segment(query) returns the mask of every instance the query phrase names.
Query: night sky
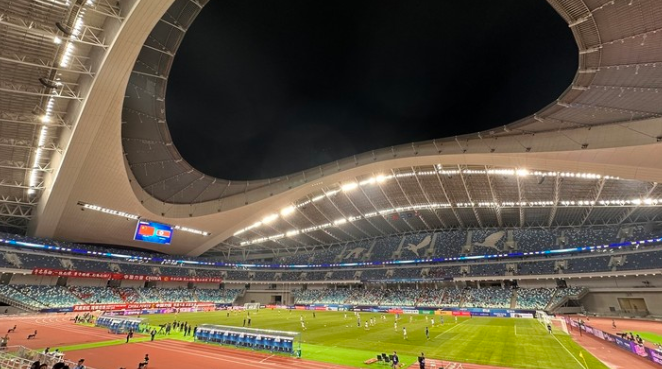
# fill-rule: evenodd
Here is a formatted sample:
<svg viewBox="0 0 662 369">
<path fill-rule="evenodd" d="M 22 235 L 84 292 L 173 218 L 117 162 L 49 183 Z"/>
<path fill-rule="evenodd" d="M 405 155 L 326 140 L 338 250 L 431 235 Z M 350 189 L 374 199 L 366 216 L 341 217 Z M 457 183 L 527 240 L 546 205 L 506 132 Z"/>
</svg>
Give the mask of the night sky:
<svg viewBox="0 0 662 369">
<path fill-rule="evenodd" d="M 202 11 L 186 35 L 174 61 L 167 90 L 167 119 L 175 145 L 186 160 L 202 172 L 225 179 L 259 179 L 280 176 L 374 149 L 405 143 L 470 133 L 503 125 L 536 112 L 557 98 L 570 84 L 577 67 L 577 48 L 567 23 L 543 0 L 324 1 L 212 0 Z"/>
</svg>

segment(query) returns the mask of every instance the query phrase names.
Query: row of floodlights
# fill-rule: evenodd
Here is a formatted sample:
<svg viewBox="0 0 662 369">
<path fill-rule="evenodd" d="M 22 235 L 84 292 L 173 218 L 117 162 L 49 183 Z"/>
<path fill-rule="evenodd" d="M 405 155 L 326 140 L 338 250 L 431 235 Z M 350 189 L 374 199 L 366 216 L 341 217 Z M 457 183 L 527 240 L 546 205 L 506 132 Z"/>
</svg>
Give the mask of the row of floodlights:
<svg viewBox="0 0 662 369">
<path fill-rule="evenodd" d="M 256 228 L 270 223 L 281 217 L 286 217 L 295 212 L 296 209 L 321 200 L 325 198 L 329 198 L 340 192 L 350 192 L 360 187 L 383 183 L 394 178 L 402 178 L 420 176 L 441 175 L 450 176 L 460 174 L 465 174 L 470 175 L 474 174 L 497 175 L 525 177 L 529 175 L 543 177 L 565 177 L 589 179 L 619 179 L 619 177 L 606 176 L 602 176 L 598 174 L 590 173 L 554 172 L 530 171 L 526 169 L 455 169 L 449 170 L 438 164 L 431 170 L 427 171 L 407 172 L 388 175 L 378 175 L 356 182 L 354 181 L 341 184 L 338 189 L 330 190 L 305 201 L 285 207 L 280 212 L 267 215 L 263 219 L 252 224 L 235 232 L 234 237 Z M 542 202 L 514 203 L 504 203 L 500 206 L 550 206 L 554 203 L 547 201 Z M 457 203 L 456 207 L 475 207 L 476 203 Z M 488 207 L 498 207 L 497 203 L 479 203 L 479 206 Z M 452 205 L 445 205 L 446 208 Z M 428 208 L 429 204 L 424 206 Z"/>
<path fill-rule="evenodd" d="M 351 222 L 362 219 L 367 219 L 378 216 L 385 216 L 392 214 L 422 210 L 430 210 L 451 208 L 453 206 L 447 203 L 431 203 L 429 204 L 421 204 L 409 206 L 393 208 L 367 213 L 363 215 L 337 219 L 332 222 L 317 225 L 301 229 L 295 229 L 282 233 L 241 242 L 240 245 L 244 246 L 282 239 L 288 237 L 292 237 L 297 235 L 339 226 Z M 552 201 L 535 201 L 531 202 L 509 202 L 497 203 L 493 202 L 465 203 L 457 203 L 453 205 L 457 208 L 499 208 L 518 207 L 522 206 L 529 207 L 545 207 L 554 206 L 556 203 Z M 596 202 L 603 206 L 619 206 L 648 205 L 653 206 L 662 204 L 662 199 L 654 199 L 646 198 L 644 199 L 618 200 L 603 200 Z M 563 200 L 558 202 L 559 205 L 567 207 L 576 206 L 593 206 L 597 203 L 592 200 L 569 201 Z M 268 222 L 271 222 L 278 217 L 274 217 Z M 266 224 L 264 221 L 259 224 Z"/>
<path fill-rule="evenodd" d="M 129 219 L 136 220 L 143 218 L 138 215 L 116 210 L 112 209 L 105 208 L 97 205 L 80 202 L 79 201 L 79 205 L 84 209 L 96 211 L 111 215 L 117 216 Z M 173 229 L 195 234 L 203 236 L 208 236 L 212 233 L 178 225 L 172 225 Z"/>
<path fill-rule="evenodd" d="M 84 24 L 85 8 L 81 8 L 75 19 L 74 24 L 69 35 L 69 39 L 64 46 L 58 66 L 61 68 L 67 68 L 74 53 L 74 42 L 79 39 Z M 36 187 L 39 180 L 39 172 L 40 164 L 43 154 L 43 146 L 49 133 L 49 127 L 44 125 L 39 129 L 38 144 L 32 162 L 32 170 L 29 177 L 29 185 L 28 194 L 32 195 L 36 193 Z M 46 124 L 50 122 L 53 112 L 55 101 L 55 93 L 49 97 L 44 113 L 40 118 L 42 123 Z M 53 42 L 58 45 L 62 44 L 63 40 L 55 35 Z M 54 84 L 59 88 L 62 84 L 58 76 Z M 87 0 L 86 5 L 90 6 L 94 5 L 93 0 Z M 68 5 L 68 1 L 65 5 Z"/>
</svg>

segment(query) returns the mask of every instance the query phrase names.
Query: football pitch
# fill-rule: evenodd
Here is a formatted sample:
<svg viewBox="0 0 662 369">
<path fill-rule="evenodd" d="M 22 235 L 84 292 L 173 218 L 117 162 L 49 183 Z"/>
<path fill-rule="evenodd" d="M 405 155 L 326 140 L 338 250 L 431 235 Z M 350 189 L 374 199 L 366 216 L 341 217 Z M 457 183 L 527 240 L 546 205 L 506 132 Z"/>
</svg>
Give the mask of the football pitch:
<svg viewBox="0 0 662 369">
<path fill-rule="evenodd" d="M 542 324 L 534 319 L 459 317 L 456 324 L 454 317 L 446 316 L 442 325 L 439 316 L 411 315 L 401 315 L 396 328 L 394 314 L 360 313 L 361 323 L 359 328 L 354 312 L 315 312 L 314 318 L 312 311 L 286 310 L 263 310 L 250 312 L 251 328 L 301 332 L 302 348 L 302 358 L 357 367 L 375 367 L 362 363 L 380 353 L 392 354 L 395 350 L 406 365 L 413 364 L 420 353 L 424 352 L 426 357 L 443 360 L 516 368 L 571 369 L 590 368 L 594 369 L 607 367 L 578 345 L 566 334 L 556 329 L 550 335 Z M 187 313 L 144 316 L 152 326 L 174 321 L 185 321 L 192 325 L 207 324 L 242 326 L 248 311 L 231 312 L 229 318 L 226 311 L 199 313 Z M 169 338 L 191 340 L 174 331 Z M 366 329 L 364 323 L 372 318 L 377 322 Z M 407 340 L 403 336 L 403 326 L 408 331 Z M 429 328 L 429 340 L 425 334 L 425 327 Z M 301 326 L 302 316 L 306 327 L 304 331 Z M 435 318 L 435 326 L 431 325 L 431 318 Z"/>
</svg>

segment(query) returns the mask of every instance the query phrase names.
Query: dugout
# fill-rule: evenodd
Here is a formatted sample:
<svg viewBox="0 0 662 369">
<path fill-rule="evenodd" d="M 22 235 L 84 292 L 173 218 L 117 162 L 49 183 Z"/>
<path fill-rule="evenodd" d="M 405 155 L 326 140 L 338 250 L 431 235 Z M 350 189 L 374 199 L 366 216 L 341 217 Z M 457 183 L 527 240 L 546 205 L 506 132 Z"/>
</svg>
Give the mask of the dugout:
<svg viewBox="0 0 662 369">
<path fill-rule="evenodd" d="M 242 347 L 252 348 L 256 350 L 262 350 L 274 352 L 279 352 L 300 355 L 301 351 L 301 334 L 297 332 L 270 330 L 228 326 L 219 325 L 203 324 L 198 327 L 195 336 L 195 340 L 205 342 Z"/>
<path fill-rule="evenodd" d="M 141 325 L 146 320 L 143 318 L 130 317 L 116 316 L 103 315 L 98 317 L 95 324 L 96 326 L 105 327 L 109 329 L 113 333 L 119 334 L 128 332 L 131 328 L 135 332 L 141 332 Z"/>
</svg>

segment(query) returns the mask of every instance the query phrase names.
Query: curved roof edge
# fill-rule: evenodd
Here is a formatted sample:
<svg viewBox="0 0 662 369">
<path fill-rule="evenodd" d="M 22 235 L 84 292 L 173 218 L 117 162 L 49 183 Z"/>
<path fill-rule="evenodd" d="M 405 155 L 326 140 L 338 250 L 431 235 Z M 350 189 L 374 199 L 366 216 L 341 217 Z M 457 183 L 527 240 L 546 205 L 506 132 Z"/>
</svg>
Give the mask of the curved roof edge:
<svg viewBox="0 0 662 369">
<path fill-rule="evenodd" d="M 623 74 L 616 71 L 639 60 L 662 60 L 662 47 L 637 47 L 640 38 L 653 37 L 651 21 L 642 17 L 642 5 L 632 6 L 608 3 L 590 10 L 582 0 L 549 0 L 550 4 L 569 25 L 578 46 L 579 68 L 571 85 L 559 98 L 537 113 L 508 125 L 491 130 L 460 136 L 406 144 L 368 152 L 282 177 L 252 181 L 237 181 L 214 178 L 194 169 L 177 151 L 170 136 L 165 115 L 165 95 L 168 74 L 178 47 L 188 27 L 201 9 L 188 0 L 176 0 L 152 31 L 141 51 L 129 81 L 124 107 L 122 137 L 128 173 L 141 186 L 133 186 L 136 195 L 152 210 L 159 210 L 150 204 L 157 202 L 180 206 L 200 205 L 213 211 L 225 210 L 257 201 L 322 178 L 329 172 L 345 170 L 388 159 L 467 153 L 505 153 L 562 151 L 647 144 L 656 141 L 649 136 L 635 133 L 626 139 L 619 133 L 617 139 L 606 142 L 601 139 L 620 129 L 612 124 L 635 125 L 637 132 L 660 122 L 655 119 L 661 116 L 662 109 L 652 103 L 641 109 L 625 108 L 643 102 L 641 93 L 623 97 L 624 88 L 647 89 L 638 78 L 623 79 Z M 642 63 L 636 70 L 647 69 L 647 73 L 662 75 L 662 69 Z M 624 18 L 641 26 L 636 27 L 613 23 Z M 615 92 L 620 101 L 612 101 Z M 650 94 L 658 94 L 648 88 Z"/>
</svg>

